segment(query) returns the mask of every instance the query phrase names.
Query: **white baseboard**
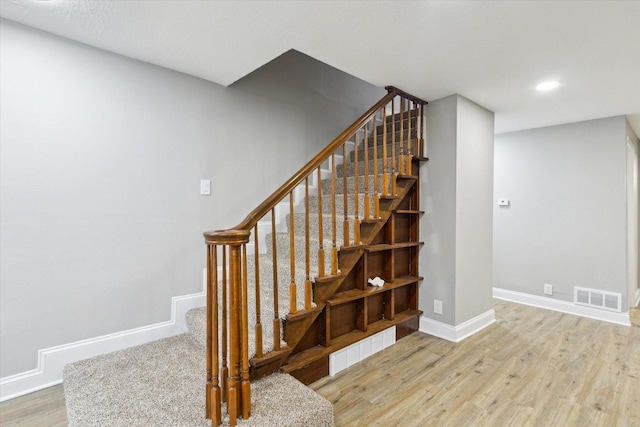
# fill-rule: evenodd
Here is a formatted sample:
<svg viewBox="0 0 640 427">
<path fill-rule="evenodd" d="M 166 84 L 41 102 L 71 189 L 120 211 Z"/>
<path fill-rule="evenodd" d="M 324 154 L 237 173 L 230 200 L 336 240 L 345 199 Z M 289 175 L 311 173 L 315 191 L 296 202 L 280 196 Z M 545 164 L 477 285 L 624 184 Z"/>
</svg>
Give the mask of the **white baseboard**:
<svg viewBox="0 0 640 427">
<path fill-rule="evenodd" d="M 536 307 L 594 319 L 627 326 L 631 326 L 629 313 L 620 313 L 578 305 L 571 302 L 513 291 L 494 287 L 493 290 L 493 297 L 499 299 Z"/>
<path fill-rule="evenodd" d="M 449 325 L 424 316 L 420 317 L 419 331 L 456 343 L 460 342 L 465 339 L 492 324 L 496 321 L 495 315 L 495 311 L 492 309 L 456 326 Z"/>
<path fill-rule="evenodd" d="M 66 364 L 111 352 L 180 334 L 187 331 L 185 313 L 192 308 L 204 306 L 206 302 L 206 295 L 204 291 L 199 293 L 175 297 L 171 301 L 171 320 L 164 322 L 102 336 L 44 349 L 38 351 L 38 360 L 36 369 L 5 377 L 0 379 L 0 402 L 17 397 L 61 383 L 63 379 L 63 369 Z"/>
</svg>

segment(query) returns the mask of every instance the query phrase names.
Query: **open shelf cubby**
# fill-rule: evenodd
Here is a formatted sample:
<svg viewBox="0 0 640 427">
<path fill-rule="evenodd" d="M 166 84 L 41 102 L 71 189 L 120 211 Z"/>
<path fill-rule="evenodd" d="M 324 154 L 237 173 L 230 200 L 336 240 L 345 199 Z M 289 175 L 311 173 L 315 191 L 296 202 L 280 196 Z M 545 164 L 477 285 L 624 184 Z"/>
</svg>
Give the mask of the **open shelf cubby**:
<svg viewBox="0 0 640 427">
<path fill-rule="evenodd" d="M 361 257 L 334 295 L 326 301 L 325 345 L 330 346 L 357 332 L 365 332 L 376 329 L 383 323 L 415 314 L 418 310 L 418 286 L 422 278 L 418 273 L 418 252 L 423 243 L 419 241 L 419 218 L 423 212 L 418 209 L 417 186 L 414 186 L 393 211 L 384 225 L 364 248 Z M 382 278 L 386 283 L 381 287 L 372 286 L 367 281 L 376 277 Z"/>
</svg>

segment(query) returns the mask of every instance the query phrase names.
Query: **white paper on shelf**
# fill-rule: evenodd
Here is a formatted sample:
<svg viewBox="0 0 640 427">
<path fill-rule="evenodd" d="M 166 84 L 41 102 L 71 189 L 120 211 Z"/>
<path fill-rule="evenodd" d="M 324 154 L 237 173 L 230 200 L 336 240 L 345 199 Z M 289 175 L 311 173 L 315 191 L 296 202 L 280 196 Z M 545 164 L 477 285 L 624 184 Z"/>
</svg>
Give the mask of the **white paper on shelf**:
<svg viewBox="0 0 640 427">
<path fill-rule="evenodd" d="M 379 277 L 376 276 L 376 277 L 372 279 L 370 277 L 367 282 L 373 286 L 381 287 L 384 285 L 385 281 Z"/>
</svg>

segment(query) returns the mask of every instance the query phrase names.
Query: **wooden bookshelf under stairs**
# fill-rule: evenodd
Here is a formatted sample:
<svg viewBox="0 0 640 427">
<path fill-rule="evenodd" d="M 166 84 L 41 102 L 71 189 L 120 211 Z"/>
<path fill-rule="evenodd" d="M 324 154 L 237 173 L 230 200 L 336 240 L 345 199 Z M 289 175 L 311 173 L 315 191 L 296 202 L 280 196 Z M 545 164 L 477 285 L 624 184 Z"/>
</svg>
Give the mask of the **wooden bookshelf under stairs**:
<svg viewBox="0 0 640 427">
<path fill-rule="evenodd" d="M 388 94 L 384 97 L 251 213 L 243 222 L 233 229 L 205 233 L 207 248 L 207 308 L 190 312 L 190 323 L 207 324 L 201 336 L 207 350 L 206 411 L 213 425 L 220 425 L 222 402 L 226 402 L 230 424 L 235 425 L 237 417 L 248 418 L 251 412 L 251 382 L 278 371 L 289 373 L 307 384 L 329 374 L 329 354 L 395 326 L 397 340 L 417 330 L 419 321 L 418 290 L 421 279 L 418 269 L 420 202 L 420 165 L 424 160 L 424 101 L 393 87 L 387 87 Z M 386 281 L 382 287 L 372 286 L 367 282 L 376 276 Z"/>
</svg>

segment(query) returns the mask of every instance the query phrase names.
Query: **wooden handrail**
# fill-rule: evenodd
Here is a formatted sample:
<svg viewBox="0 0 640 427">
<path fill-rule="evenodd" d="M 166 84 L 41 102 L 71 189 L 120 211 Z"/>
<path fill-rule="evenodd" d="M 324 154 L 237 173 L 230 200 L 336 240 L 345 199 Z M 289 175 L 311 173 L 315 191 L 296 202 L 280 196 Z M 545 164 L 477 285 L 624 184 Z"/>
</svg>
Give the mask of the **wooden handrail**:
<svg viewBox="0 0 640 427">
<path fill-rule="evenodd" d="M 399 95 L 403 97 L 404 98 L 408 99 L 420 104 L 424 105 L 428 104 L 428 102 L 399 89 L 393 86 L 386 86 L 385 89 L 386 90 L 390 93 L 395 93 L 395 95 Z"/>
<path fill-rule="evenodd" d="M 257 223 L 263 217 L 278 203 L 299 185 L 317 168 L 326 160 L 330 157 L 333 152 L 350 138 L 358 130 L 366 123 L 370 120 L 377 111 L 382 108 L 400 93 L 394 88 L 343 132 L 330 144 L 318 154 L 265 200 L 255 209 L 239 224 L 231 229 L 212 231 L 208 231 L 204 233 L 205 239 L 207 243 L 225 243 L 231 238 L 232 240 L 245 238 L 244 243 L 248 242 L 249 238 L 249 232 Z M 230 232 L 233 237 L 229 236 Z"/>
</svg>

